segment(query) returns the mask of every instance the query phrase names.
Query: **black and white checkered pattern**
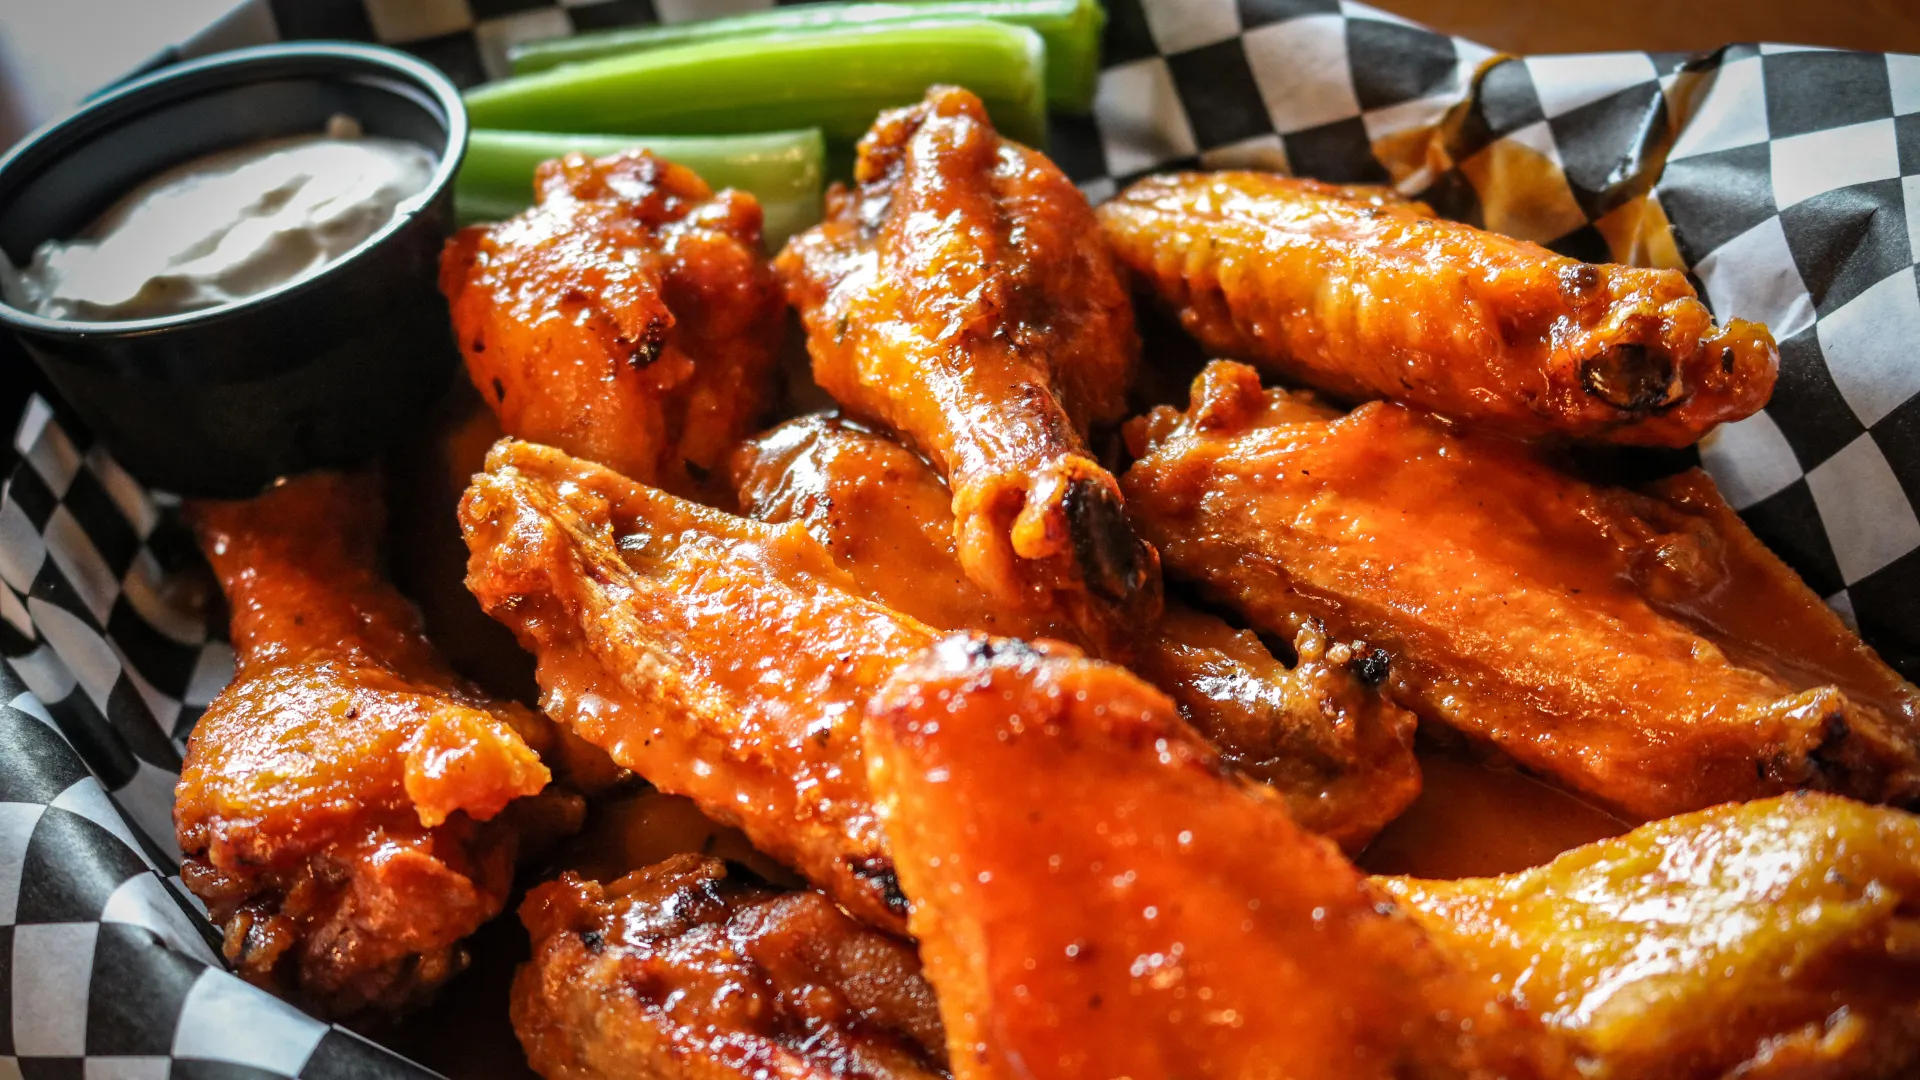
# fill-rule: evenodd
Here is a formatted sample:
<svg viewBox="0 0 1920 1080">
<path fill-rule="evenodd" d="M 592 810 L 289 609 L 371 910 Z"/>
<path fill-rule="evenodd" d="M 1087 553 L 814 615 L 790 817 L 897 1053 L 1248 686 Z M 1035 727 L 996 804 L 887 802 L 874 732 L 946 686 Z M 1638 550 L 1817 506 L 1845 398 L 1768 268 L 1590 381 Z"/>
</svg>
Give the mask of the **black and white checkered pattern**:
<svg viewBox="0 0 1920 1080">
<path fill-rule="evenodd" d="M 172 796 L 187 730 L 232 673 L 232 653 L 200 616 L 207 595 L 191 572 L 199 557 L 178 524 L 161 527 L 165 509 L 101 451 L 76 444 L 77 423 L 59 421 L 46 397 L 34 396 L 20 419 L 13 446 L 20 460 L 0 493 L 0 578 L 9 588 L 0 594 L 0 614 L 7 626 L 7 664 L 63 725 L 93 771 L 144 835 L 170 836 Z M 154 855 L 170 864 L 179 857 L 169 842 L 158 842 Z"/>
<path fill-rule="evenodd" d="M 190 540 L 162 503 L 130 479 L 41 395 L 29 397 L 11 446 L 16 464 L 0 492 L 0 839 L 0 971 L 0 1076 L 79 1076 L 134 1080 L 211 1077 L 418 1077 L 426 1072 L 355 1035 L 316 1020 L 226 972 L 219 961 L 217 936 L 180 882 L 170 814 L 185 734 L 232 673 L 232 650 L 206 627 L 208 588 Z"/>
<path fill-rule="evenodd" d="M 1920 330 L 1920 57 L 1775 46 L 1731 46 L 1704 57 L 1636 53 L 1510 58 L 1344 0 L 1109 0 L 1108 57 L 1093 118 L 1056 124 L 1054 153 L 1096 199 L 1148 171 L 1249 164 L 1332 180 L 1390 182 L 1448 215 L 1585 258 L 1686 268 L 1718 315 L 1767 322 L 1782 344 L 1781 385 L 1766 412 L 1709 437 L 1698 456 L 1756 532 L 1910 679 L 1920 674 Z"/>
<path fill-rule="evenodd" d="M 1655 191 L 1674 223 L 1675 242 L 1718 312 L 1766 321 L 1782 343 L 1782 383 L 1766 413 L 1727 428 L 1702 448 L 1705 462 L 1752 527 L 1911 678 L 1920 664 L 1920 403 L 1920 107 L 1920 58 L 1764 46 L 1723 50 L 1715 77 L 1725 92 L 1710 94 L 1674 147 Z"/>
<path fill-rule="evenodd" d="M 1110 0 L 1107 57 L 1093 116 L 1055 118 L 1049 152 L 1097 200 L 1151 170 L 1237 165 L 1272 168 L 1333 180 L 1391 182 L 1449 215 L 1585 257 L 1686 268 L 1718 314 L 1766 321 L 1782 342 L 1782 383 L 1768 411 L 1710 437 L 1698 455 L 1751 526 L 1910 678 L 1920 670 L 1920 248 L 1920 58 L 1740 45 L 1700 57 L 1637 53 L 1515 59 L 1342 0 Z M 232 672 L 211 585 L 166 502 L 132 482 L 49 397 L 33 396 L 19 416 L 0 499 L 0 955 L 0 1076 L 176 1077 L 403 1077 L 425 1072 L 356 1036 L 311 1019 L 219 970 L 212 931 L 179 881 L 169 813 L 185 733 Z M 383 40 L 435 62 L 465 86 L 502 75 L 511 42 L 630 23 L 674 21 L 770 6 L 771 0 L 256 0 L 253 21 L 286 36 Z"/>
</svg>

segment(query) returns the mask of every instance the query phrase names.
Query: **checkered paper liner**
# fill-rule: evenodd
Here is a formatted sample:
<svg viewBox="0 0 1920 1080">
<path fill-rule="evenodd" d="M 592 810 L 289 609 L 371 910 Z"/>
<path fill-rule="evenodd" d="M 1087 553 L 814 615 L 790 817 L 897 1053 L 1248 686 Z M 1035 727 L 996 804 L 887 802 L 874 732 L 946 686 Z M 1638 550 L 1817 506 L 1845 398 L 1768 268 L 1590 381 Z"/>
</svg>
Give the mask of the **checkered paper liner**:
<svg viewBox="0 0 1920 1080">
<path fill-rule="evenodd" d="M 1782 377 L 1772 405 L 1668 464 L 1703 463 L 1752 528 L 1909 678 L 1920 674 L 1920 132 L 1920 57 L 1736 44 L 1702 57 L 1640 53 L 1512 58 L 1357 4 L 1330 0 L 1113 0 L 1095 114 L 1055 119 L 1049 152 L 1097 200 L 1148 171 L 1249 164 L 1332 180 L 1390 182 L 1450 215 L 1582 257 L 1685 268 L 1718 314 L 1767 322 L 1781 343 Z M 0 1077 L 411 1077 L 426 1071 L 345 1030 L 310 1018 L 225 972 L 203 911 L 179 883 L 171 798 L 188 730 L 233 671 L 223 627 L 209 622 L 199 558 L 166 496 L 142 490 L 51 397 L 0 388 L 0 409 L 25 401 L 0 467 L 0 825 Z M 766 0 L 262 0 L 227 26 L 276 27 L 279 37 L 383 40 L 431 60 L 465 86 L 503 75 L 510 43 L 630 23 L 672 22 L 766 5 Z"/>
</svg>

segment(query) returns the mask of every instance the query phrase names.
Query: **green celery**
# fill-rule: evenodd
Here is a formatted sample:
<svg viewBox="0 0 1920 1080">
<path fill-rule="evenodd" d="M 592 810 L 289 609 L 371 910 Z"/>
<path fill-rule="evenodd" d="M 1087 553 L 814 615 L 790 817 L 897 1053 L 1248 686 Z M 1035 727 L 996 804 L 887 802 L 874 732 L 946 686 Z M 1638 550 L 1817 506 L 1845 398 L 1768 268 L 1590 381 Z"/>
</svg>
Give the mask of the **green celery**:
<svg viewBox="0 0 1920 1080">
<path fill-rule="evenodd" d="M 1010 138 L 1039 147 L 1045 140 L 1045 46 L 1035 30 L 990 21 L 970 20 L 892 26 L 884 24 L 715 41 L 614 56 L 484 85 L 465 95 L 470 119 L 476 127 L 538 131 L 715 135 L 819 127 L 829 141 L 852 142 L 866 131 L 880 110 L 916 102 L 933 83 L 965 85 L 982 98 L 999 129 Z"/>
<path fill-rule="evenodd" d="M 734 16 L 675 24 L 624 27 L 520 44 L 509 50 L 514 74 L 528 74 L 620 54 L 713 41 L 863 25 L 913 23 L 931 19 L 980 18 L 1027 27 L 1041 34 L 1047 49 L 1047 98 L 1050 106 L 1063 111 L 1083 113 L 1091 109 L 1098 76 L 1101 37 L 1107 17 L 1098 0 L 919 0 L 915 2 L 853 1 L 778 7 Z"/>
</svg>

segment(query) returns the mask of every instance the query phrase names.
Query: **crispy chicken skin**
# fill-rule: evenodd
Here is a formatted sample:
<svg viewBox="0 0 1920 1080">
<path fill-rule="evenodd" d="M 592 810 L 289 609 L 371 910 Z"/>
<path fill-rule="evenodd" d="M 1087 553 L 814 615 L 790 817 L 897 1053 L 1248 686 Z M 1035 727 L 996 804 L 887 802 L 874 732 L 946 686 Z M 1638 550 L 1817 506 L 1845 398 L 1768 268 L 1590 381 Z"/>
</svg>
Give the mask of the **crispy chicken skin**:
<svg viewBox="0 0 1920 1080">
<path fill-rule="evenodd" d="M 224 931 L 226 958 L 247 978 L 330 1015 L 397 1011 L 419 1004 L 466 962 L 460 941 L 503 907 L 520 843 L 577 824 L 579 804 L 561 795 L 528 801 L 546 787 L 550 775 L 536 754 L 551 733 L 542 720 L 518 705 L 491 699 L 454 675 L 421 633 L 415 611 L 376 570 L 376 547 L 383 523 L 377 487 L 365 480 L 320 474 L 289 481 L 250 501 L 193 504 L 190 515 L 229 600 L 238 670 L 192 733 L 176 797 L 175 817 L 185 880 Z"/>
<path fill-rule="evenodd" d="M 1817 1077 L 1858 1080 L 1912 1076 L 1920 1063 L 1920 818 L 1831 796 L 1801 794 L 1715 808 L 1650 824 L 1621 837 L 1575 849 L 1541 868 L 1497 878 L 1459 881 L 1377 880 L 1476 975 L 1504 988 L 1549 1026 L 1577 1038 L 1592 1060 L 1591 1077 L 1672 1080 L 1734 1076 L 1747 1080 Z"/>
<path fill-rule="evenodd" d="M 1028 639 L 1045 637 L 1085 644 L 1076 626 L 1049 617 L 1050 611 L 1003 602 L 967 577 L 958 560 L 951 493 L 932 465 L 890 435 L 831 411 L 800 416 L 739 444 L 729 456 L 726 475 L 742 515 L 771 524 L 799 523 L 869 597 L 941 630 L 967 629 Z"/>
<path fill-rule="evenodd" d="M 767 526 L 687 502 L 546 447 L 506 440 L 497 445 L 461 505 L 461 524 L 470 549 L 468 585 L 488 612 L 512 628 L 537 661 L 544 711 L 664 791 L 689 797 L 715 820 L 738 827 L 762 850 L 797 870 L 856 915 L 890 930 L 904 926 L 904 905 L 868 795 L 859 741 L 861 707 L 892 670 L 937 637 L 933 630 L 867 599 L 799 525 Z"/>
<path fill-rule="evenodd" d="M 898 675 L 876 698 L 867 719 L 868 766 L 929 978 L 938 993 L 957 1080 L 1107 1080 L 1114 1077 L 1282 1077 L 1298 1080 L 1569 1076 L 1559 1042 L 1451 962 L 1326 842 L 1299 829 L 1271 789 L 1234 777 L 1177 716 L 1173 703 L 1121 668 L 1081 658 L 1063 645 L 1042 650 L 1014 641 L 961 637 L 946 640 Z"/>
<path fill-rule="evenodd" d="M 1696 470 L 1645 493 L 1590 485 L 1553 470 L 1520 444 L 1465 432 L 1402 406 L 1374 401 L 1344 416 L 1304 395 L 1262 389 L 1252 368 L 1225 362 L 1211 365 L 1196 383 L 1189 412 L 1160 408 L 1128 432 L 1141 457 L 1124 479 L 1131 511 L 1172 569 L 1277 634 L 1318 624 L 1335 640 L 1363 639 L 1388 654 L 1390 693 L 1424 720 L 1452 728 L 1601 803 L 1643 820 L 1801 788 L 1825 789 L 1873 801 L 1908 803 L 1920 797 L 1920 693 L 1886 667 L 1792 573 L 1761 547 Z"/>
<path fill-rule="evenodd" d="M 568 873 L 533 890 L 520 910 L 535 951 L 514 979 L 511 1017 L 533 1068 L 549 1080 L 737 1080 L 742 1077 L 777 1077 L 783 1080 L 933 1080 L 944 1075 L 945 1048 L 935 999 L 911 944 L 862 926 L 816 892 L 775 890 L 716 859 L 682 854 L 603 886 Z"/>
<path fill-rule="evenodd" d="M 1778 353 L 1766 328 L 1736 319 L 1719 329 L 1680 271 L 1582 263 L 1528 243 L 1436 218 L 1426 207 L 1379 189 L 1342 187 L 1254 172 L 1160 175 L 1138 182 L 1100 208 L 1097 215 L 1114 251 L 1212 353 L 1257 362 L 1286 377 L 1353 399 L 1390 397 L 1489 428 L 1529 437 L 1550 435 L 1654 446 L 1690 445 L 1717 424 L 1749 416 L 1767 402 L 1776 378 Z"/>
<path fill-rule="evenodd" d="M 1331 839 L 1349 852 L 1358 852 L 1419 797 L 1423 780 L 1414 749 L 1417 719 L 1390 699 L 1378 684 L 1388 668 L 1383 656 L 1364 646 L 1330 641 L 1321 627 L 1302 624 L 1292 641 L 1296 661 L 1291 667 L 1279 661 L 1254 632 L 1235 629 L 1217 616 L 1171 606 L 1158 629 L 1134 654 L 1132 669 L 1171 697 L 1181 712 L 1235 770 L 1270 785 L 1283 796 L 1296 825 Z"/>
<path fill-rule="evenodd" d="M 1126 524 L 1115 480 L 1085 448 L 1089 425 L 1119 420 L 1139 349 L 1128 297 L 1083 196 L 1045 156 L 998 137 L 974 94 L 936 86 L 919 105 L 883 113 L 860 145 L 855 187 L 829 193 L 826 222 L 792 240 L 775 262 L 806 328 L 816 381 L 851 412 L 884 423 L 929 456 L 951 485 L 956 549 L 968 577 L 1007 604 L 1069 621 L 1096 638 L 1152 618 L 1159 606 L 1158 561 Z"/>
<path fill-rule="evenodd" d="M 442 259 L 441 280 L 470 377 L 509 435 L 559 447 L 651 484 L 684 493 L 694 489 L 731 443 L 750 431 L 769 401 L 773 364 L 785 327 L 782 291 L 761 251 L 761 211 L 752 196 L 729 189 L 716 194 L 691 171 L 638 150 L 593 160 L 574 153 L 541 165 L 535 177 L 537 204 L 509 222 L 466 228 L 449 242 Z"/>
<path fill-rule="evenodd" d="M 1412 751 L 1414 718 L 1365 681 L 1372 659 L 1345 646 L 1331 647 L 1322 633 L 1303 627 L 1295 644 L 1301 662 L 1289 669 L 1252 633 L 1234 630 L 1216 617 L 1172 606 L 1157 628 L 1146 628 L 1128 648 L 1136 669 L 1173 697 L 1184 715 L 1240 770 L 1281 790 L 1298 824 L 1358 850 L 1418 795 L 1421 778 Z M 938 629 L 1074 641 L 1075 630 L 997 601 L 963 575 L 954 552 L 951 500 L 938 474 L 926 461 L 887 436 L 832 414 L 809 414 L 740 445 L 728 468 L 741 511 L 759 521 L 802 524 L 869 597 Z"/>
</svg>

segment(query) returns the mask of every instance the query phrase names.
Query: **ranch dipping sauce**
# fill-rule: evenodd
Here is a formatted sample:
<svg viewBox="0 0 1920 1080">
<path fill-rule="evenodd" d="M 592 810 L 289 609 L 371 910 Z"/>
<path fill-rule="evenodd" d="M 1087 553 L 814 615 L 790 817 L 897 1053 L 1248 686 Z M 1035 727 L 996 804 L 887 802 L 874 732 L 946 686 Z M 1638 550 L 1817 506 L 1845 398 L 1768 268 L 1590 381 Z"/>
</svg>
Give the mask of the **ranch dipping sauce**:
<svg viewBox="0 0 1920 1080">
<path fill-rule="evenodd" d="M 362 135 L 356 121 L 336 115 L 324 134 L 271 140 L 224 151 L 169 170 L 132 191 L 74 241 L 42 243 L 25 270 L 0 262 L 8 304 L 44 317 L 85 321 L 112 321 L 152 318 L 206 309 L 251 297 L 315 274 L 413 208 L 430 183 L 438 163 L 434 153 L 412 142 Z"/>
</svg>

